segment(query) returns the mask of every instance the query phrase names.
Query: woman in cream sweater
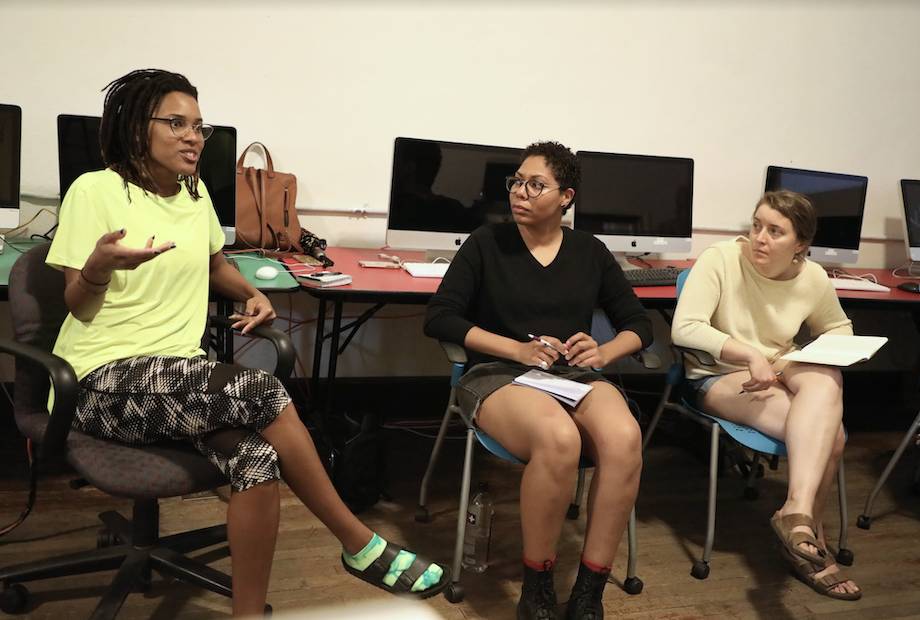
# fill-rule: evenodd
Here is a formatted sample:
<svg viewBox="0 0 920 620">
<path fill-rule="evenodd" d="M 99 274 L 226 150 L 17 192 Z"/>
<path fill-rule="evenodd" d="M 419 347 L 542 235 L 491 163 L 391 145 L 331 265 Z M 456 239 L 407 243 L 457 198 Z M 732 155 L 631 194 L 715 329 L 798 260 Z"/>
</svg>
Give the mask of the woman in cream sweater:
<svg viewBox="0 0 920 620">
<path fill-rule="evenodd" d="M 793 339 L 804 323 L 814 337 L 824 333 L 852 334 L 852 324 L 841 308 L 836 293 L 821 266 L 804 259 L 816 230 L 816 214 L 808 199 L 791 191 L 768 192 L 757 202 L 748 236 L 715 244 L 701 254 L 686 281 L 673 319 L 672 340 L 678 346 L 703 350 L 716 358 L 715 366 L 702 366 L 688 355 L 686 371 L 690 397 L 701 410 L 751 427 L 785 442 L 788 451 L 789 485 L 786 501 L 770 521 L 783 544 L 782 553 L 801 579 L 821 594 L 853 601 L 862 595 L 855 583 L 842 575 L 826 547 L 821 514 L 836 475 L 845 440 L 842 419 L 842 381 L 839 369 L 817 365 L 776 361 L 793 346 Z"/>
</svg>

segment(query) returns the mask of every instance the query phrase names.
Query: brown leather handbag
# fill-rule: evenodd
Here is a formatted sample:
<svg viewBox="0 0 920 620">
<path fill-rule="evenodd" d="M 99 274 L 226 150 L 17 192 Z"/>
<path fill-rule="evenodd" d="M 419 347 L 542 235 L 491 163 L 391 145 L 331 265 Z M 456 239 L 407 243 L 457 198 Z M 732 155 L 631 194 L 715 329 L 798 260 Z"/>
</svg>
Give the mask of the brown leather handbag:
<svg viewBox="0 0 920 620">
<path fill-rule="evenodd" d="M 236 204 L 236 238 L 238 246 L 263 249 L 279 252 L 301 252 L 299 241 L 301 229 L 295 206 L 297 188 L 295 175 L 274 170 L 272 159 L 268 150 L 261 142 L 253 142 L 242 153 L 237 163 Z M 257 146 L 262 148 L 266 168 L 243 167 L 245 156 Z"/>
</svg>

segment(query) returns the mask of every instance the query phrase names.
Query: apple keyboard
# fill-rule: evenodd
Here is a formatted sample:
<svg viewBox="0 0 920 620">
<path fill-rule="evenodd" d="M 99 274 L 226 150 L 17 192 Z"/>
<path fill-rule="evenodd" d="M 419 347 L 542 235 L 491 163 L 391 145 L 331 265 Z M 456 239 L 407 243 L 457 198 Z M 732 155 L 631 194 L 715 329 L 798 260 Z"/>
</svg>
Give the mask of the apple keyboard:
<svg viewBox="0 0 920 620">
<path fill-rule="evenodd" d="M 412 277 L 443 278 L 449 266 L 449 263 L 443 262 L 432 263 L 420 262 L 403 262 L 402 266 Z"/>
<path fill-rule="evenodd" d="M 840 278 L 830 278 L 835 289 L 840 290 L 853 290 L 873 292 L 889 292 L 891 288 L 876 283 L 866 279 Z"/>
</svg>

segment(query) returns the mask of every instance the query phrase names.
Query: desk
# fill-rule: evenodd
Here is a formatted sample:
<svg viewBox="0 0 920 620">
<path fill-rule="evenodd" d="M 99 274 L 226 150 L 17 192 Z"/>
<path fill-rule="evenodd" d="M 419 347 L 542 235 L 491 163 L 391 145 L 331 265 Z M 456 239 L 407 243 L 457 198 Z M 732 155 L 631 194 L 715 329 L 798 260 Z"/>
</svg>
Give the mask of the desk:
<svg viewBox="0 0 920 620">
<path fill-rule="evenodd" d="M 330 338 L 331 353 L 327 362 L 327 396 L 320 410 L 319 422 L 324 430 L 334 407 L 337 358 L 345 349 L 360 327 L 386 304 L 426 304 L 441 283 L 439 278 L 414 278 L 402 269 L 361 268 L 357 262 L 362 259 L 377 260 L 378 249 L 326 248 L 327 255 L 335 262 L 335 269 L 352 276 L 353 280 L 350 285 L 328 288 L 304 287 L 307 293 L 316 298 L 319 303 L 314 349 L 312 372 L 313 393 L 317 392 L 323 360 L 323 341 Z M 888 293 L 876 293 L 861 291 L 837 291 L 844 308 L 881 309 L 901 309 L 911 311 L 916 328 L 920 331 L 920 295 L 894 288 L 903 280 L 892 278 L 890 269 L 852 269 L 855 274 L 873 273 L 879 282 L 892 288 Z M 673 309 L 676 304 L 676 288 L 672 286 L 657 287 L 638 287 L 633 290 L 647 309 L 661 311 Z M 342 326 L 343 307 L 346 302 L 375 304 L 351 323 Z M 424 253 L 416 251 L 388 250 L 406 260 L 424 260 Z M 682 268 L 691 266 L 693 261 L 650 261 L 653 267 L 671 265 Z M 328 303 L 332 303 L 332 323 L 330 331 L 326 332 L 326 316 Z M 351 330 L 341 345 L 341 333 Z"/>
</svg>

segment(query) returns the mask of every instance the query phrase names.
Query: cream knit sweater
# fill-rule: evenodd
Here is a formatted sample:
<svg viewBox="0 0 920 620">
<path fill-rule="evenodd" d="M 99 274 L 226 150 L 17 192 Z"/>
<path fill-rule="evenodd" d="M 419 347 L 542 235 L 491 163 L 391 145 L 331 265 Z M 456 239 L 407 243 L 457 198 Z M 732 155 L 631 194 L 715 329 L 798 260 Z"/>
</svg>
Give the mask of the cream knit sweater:
<svg viewBox="0 0 920 620">
<path fill-rule="evenodd" d="M 749 243 L 744 236 L 733 240 L 716 243 L 701 254 L 692 269 L 682 290 L 672 323 L 672 342 L 679 346 L 704 350 L 716 358 L 716 366 L 702 366 L 691 355 L 686 358 L 686 375 L 690 379 L 745 370 L 746 366 L 719 360 L 725 342 L 730 338 L 758 349 L 768 360 L 788 349 L 803 323 L 809 328 L 812 337 L 827 333 L 852 335 L 852 324 L 841 308 L 836 292 L 823 269 L 818 265 L 807 260 L 801 272 L 791 280 L 775 280 L 763 277 L 743 254 L 741 248 Z"/>
</svg>

